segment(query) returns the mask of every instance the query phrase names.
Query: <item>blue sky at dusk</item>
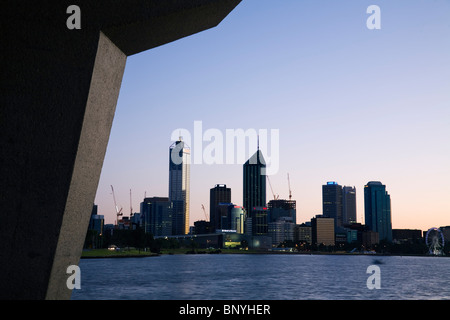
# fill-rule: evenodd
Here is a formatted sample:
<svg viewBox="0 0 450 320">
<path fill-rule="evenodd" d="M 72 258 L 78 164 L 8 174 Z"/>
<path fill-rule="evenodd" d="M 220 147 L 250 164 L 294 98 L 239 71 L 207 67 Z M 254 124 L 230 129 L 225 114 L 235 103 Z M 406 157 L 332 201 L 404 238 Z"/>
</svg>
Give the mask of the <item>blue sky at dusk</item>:
<svg viewBox="0 0 450 320">
<path fill-rule="evenodd" d="M 132 189 L 133 211 L 137 213 L 144 196 L 167 196 L 169 149 L 172 132 L 178 128 L 185 128 L 193 133 L 194 121 L 202 121 L 203 129 L 216 128 L 225 133 L 225 129 L 278 129 L 280 137 L 279 172 L 269 177 L 274 190 L 282 198 L 288 198 L 287 172 L 290 176 L 293 199 L 297 201 L 297 223 L 301 223 L 322 212 L 321 186 L 328 181 L 336 181 L 342 185 L 355 186 L 357 191 L 358 222 L 363 222 L 363 187 L 369 181 L 382 181 L 392 197 L 392 228 L 426 229 L 450 224 L 450 18 L 450 2 L 445 0 L 411 1 L 353 1 L 245 0 L 217 27 L 128 58 L 110 138 L 95 202 L 108 223 L 115 223 L 115 211 L 110 185 L 114 186 L 117 201 L 126 215 L 130 213 L 129 190 Z M 232 189 L 232 202 L 242 206 L 242 163 L 223 165 L 191 165 L 190 224 L 205 217 L 201 208 L 202 203 L 209 210 L 209 190 L 216 184 L 225 184 Z M 366 26 L 367 6 L 377 4 L 381 10 L 381 30 L 369 30 Z M 267 187 L 267 202 L 273 197 Z"/>
</svg>

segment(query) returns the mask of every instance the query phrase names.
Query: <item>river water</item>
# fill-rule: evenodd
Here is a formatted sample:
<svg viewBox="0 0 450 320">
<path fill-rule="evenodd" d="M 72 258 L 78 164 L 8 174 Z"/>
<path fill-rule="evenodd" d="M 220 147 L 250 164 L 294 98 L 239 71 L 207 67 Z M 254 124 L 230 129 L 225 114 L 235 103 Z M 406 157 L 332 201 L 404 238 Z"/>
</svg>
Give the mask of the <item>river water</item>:
<svg viewBox="0 0 450 320">
<path fill-rule="evenodd" d="M 182 254 L 140 258 L 94 259 L 82 259 L 79 265 L 81 272 L 81 289 L 73 290 L 72 300 L 118 300 L 190 300 L 292 300 L 381 299 L 386 300 L 425 299 L 450 299 L 450 258 L 442 257 L 434 257 L 342 255 L 258 254 L 203 254 L 195 255 Z M 366 270 L 372 265 L 379 266 L 378 278 L 370 283 L 380 283 L 380 288 L 369 289 L 367 283 L 369 277 L 375 277 Z"/>
</svg>

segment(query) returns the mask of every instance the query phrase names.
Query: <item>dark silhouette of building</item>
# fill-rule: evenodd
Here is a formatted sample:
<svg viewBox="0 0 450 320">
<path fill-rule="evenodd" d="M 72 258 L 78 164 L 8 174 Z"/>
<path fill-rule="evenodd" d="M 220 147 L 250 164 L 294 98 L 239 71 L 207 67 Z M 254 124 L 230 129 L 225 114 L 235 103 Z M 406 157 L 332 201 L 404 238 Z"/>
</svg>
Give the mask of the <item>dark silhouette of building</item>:
<svg viewBox="0 0 450 320">
<path fill-rule="evenodd" d="M 283 217 L 288 217 L 292 218 L 292 222 L 296 224 L 296 201 L 294 200 L 276 199 L 269 201 L 268 206 L 269 212 L 269 216 L 268 221 L 270 222 L 274 222 Z"/>
<path fill-rule="evenodd" d="M 365 219 L 365 223 L 371 231 L 377 232 L 378 234 L 379 241 L 385 240 L 392 243 L 391 205 L 391 200 L 390 196 L 386 190 L 386 186 L 378 181 L 370 181 L 364 187 L 364 197 Z"/>
<path fill-rule="evenodd" d="M 141 204 L 141 215 L 143 228 L 146 233 L 150 233 L 154 236 L 165 236 L 172 235 L 172 204 L 167 197 L 147 197 Z"/>
<path fill-rule="evenodd" d="M 322 186 L 322 197 L 323 211 L 323 215 L 334 219 L 335 228 L 343 227 L 343 216 L 342 193 L 342 186 L 335 182 L 327 182 L 327 184 Z"/>
<path fill-rule="evenodd" d="M 200 220 L 194 222 L 194 234 L 205 234 L 212 233 L 214 232 L 211 226 L 211 222 L 210 221 Z"/>
<path fill-rule="evenodd" d="M 331 246 L 335 246 L 335 237 L 334 218 L 328 217 L 324 215 L 317 215 L 311 219 L 311 228 L 312 244 L 319 246 L 320 245 Z"/>
<path fill-rule="evenodd" d="M 171 145 L 169 149 L 169 201 L 172 202 L 173 207 L 172 214 L 172 234 L 174 235 L 189 234 L 190 187 L 190 148 L 183 142 L 181 136 L 180 139 Z"/>
<path fill-rule="evenodd" d="M 266 174 L 265 176 L 266 164 L 258 145 L 258 150 L 247 161 L 243 166 L 243 204 L 248 213 L 247 232 L 249 232 L 253 235 L 267 235 L 268 231 L 268 209 L 266 206 Z"/>
<path fill-rule="evenodd" d="M 261 207 L 266 206 L 266 174 L 265 176 L 266 164 L 262 152 L 258 149 L 254 155 L 248 159 L 246 163 L 243 166 L 243 205 L 245 209 L 246 209 L 250 216 L 252 216 L 252 211 L 254 207 Z"/>
<path fill-rule="evenodd" d="M 344 186 L 342 190 L 342 208 L 343 206 L 342 215 L 342 219 L 343 225 L 347 225 L 349 224 L 356 223 L 357 216 L 356 195 L 356 187 Z"/>
<path fill-rule="evenodd" d="M 417 241 L 422 239 L 422 230 L 416 229 L 392 229 L 392 239 L 400 243 L 413 243 Z"/>
<path fill-rule="evenodd" d="M 251 211 L 252 213 L 251 218 L 250 216 L 252 223 L 252 234 L 255 236 L 264 236 L 268 234 L 268 209 L 267 207 L 257 206 L 258 207 L 253 207 Z"/>
<path fill-rule="evenodd" d="M 214 186 L 216 187 L 210 189 L 210 220 L 211 224 L 212 232 L 217 229 L 223 229 L 221 219 L 220 213 L 217 206 L 221 203 L 231 203 L 231 189 L 227 188 L 225 184 L 218 184 Z"/>
</svg>

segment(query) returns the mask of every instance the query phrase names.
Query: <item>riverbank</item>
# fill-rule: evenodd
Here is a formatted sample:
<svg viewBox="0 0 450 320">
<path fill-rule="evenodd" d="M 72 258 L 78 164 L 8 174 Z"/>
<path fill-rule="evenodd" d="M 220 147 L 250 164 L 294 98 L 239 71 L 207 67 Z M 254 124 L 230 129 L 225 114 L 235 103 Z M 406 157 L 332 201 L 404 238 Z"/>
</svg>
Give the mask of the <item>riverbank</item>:
<svg viewBox="0 0 450 320">
<path fill-rule="evenodd" d="M 159 254 L 148 251 L 146 251 L 135 249 L 112 250 L 104 249 L 92 249 L 88 250 L 83 250 L 81 257 L 83 259 L 87 259 L 110 258 L 121 258 L 142 257 L 150 257 L 159 256 Z"/>
<path fill-rule="evenodd" d="M 315 252 L 295 251 L 278 251 L 280 250 L 272 251 L 249 250 L 229 249 L 198 249 L 193 251 L 186 248 L 180 248 L 176 249 L 167 249 L 163 250 L 159 253 L 155 253 L 136 249 L 124 249 L 118 250 L 98 249 L 84 250 L 81 257 L 83 259 L 114 258 L 125 258 L 148 257 L 154 257 L 162 255 L 187 254 L 257 254 L 304 255 L 355 255 L 378 256 L 430 256 L 425 254 L 422 255 L 418 254 L 401 254 L 379 253 L 346 252 L 344 251 L 326 252 L 314 251 Z"/>
</svg>

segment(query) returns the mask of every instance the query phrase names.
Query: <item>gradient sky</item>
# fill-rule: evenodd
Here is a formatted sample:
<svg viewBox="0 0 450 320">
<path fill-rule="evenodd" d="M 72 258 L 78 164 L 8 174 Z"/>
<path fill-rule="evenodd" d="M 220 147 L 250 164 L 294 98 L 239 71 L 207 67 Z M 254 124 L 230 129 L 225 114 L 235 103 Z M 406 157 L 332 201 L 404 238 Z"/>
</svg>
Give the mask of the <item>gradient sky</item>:
<svg viewBox="0 0 450 320">
<path fill-rule="evenodd" d="M 280 129 L 280 170 L 270 177 L 274 192 L 282 198 L 288 198 L 287 172 L 290 176 L 293 197 L 297 202 L 297 223 L 308 221 L 315 215 L 322 213 L 321 186 L 328 181 L 336 181 L 342 185 L 355 186 L 357 190 L 357 221 L 364 223 L 363 188 L 368 181 L 382 181 L 392 197 L 392 228 L 426 229 L 450 224 L 450 2 L 445 0 L 393 1 L 245 0 L 217 27 L 128 58 L 110 138 L 95 202 L 108 223 L 115 223 L 115 211 L 110 185 L 114 186 L 117 201 L 127 216 L 130 211 L 129 192 L 132 188 L 132 210 L 137 213 L 144 196 L 168 196 L 168 158 L 172 132 L 178 128 L 185 128 L 193 132 L 194 121 L 202 121 L 204 131 L 211 128 L 220 129 L 225 135 L 225 129 Z M 225 184 L 232 189 L 232 202 L 242 206 L 242 164 L 226 165 L 193 165 L 191 169 L 191 223 L 206 217 L 200 207 L 203 203 L 209 216 L 209 190 L 216 184 Z M 381 10 L 381 30 L 369 30 L 366 26 L 367 6 L 377 4 Z M 271 200 L 271 190 L 267 187 L 267 201 Z"/>
</svg>

